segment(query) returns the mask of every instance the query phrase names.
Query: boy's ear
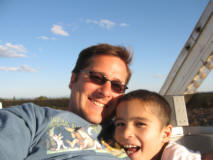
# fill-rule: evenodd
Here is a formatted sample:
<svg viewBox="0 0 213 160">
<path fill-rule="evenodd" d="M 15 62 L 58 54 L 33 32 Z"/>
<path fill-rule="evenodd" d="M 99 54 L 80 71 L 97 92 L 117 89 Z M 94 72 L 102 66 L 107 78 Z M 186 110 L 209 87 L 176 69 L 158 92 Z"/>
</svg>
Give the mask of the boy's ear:
<svg viewBox="0 0 213 160">
<path fill-rule="evenodd" d="M 72 73 L 69 85 L 70 90 L 72 88 L 72 84 L 76 81 L 77 75 L 74 73 Z"/>
<path fill-rule="evenodd" d="M 164 129 L 163 127 L 162 134 L 162 142 L 165 143 L 169 142 L 172 132 L 172 125 L 170 125 L 166 126 Z"/>
</svg>

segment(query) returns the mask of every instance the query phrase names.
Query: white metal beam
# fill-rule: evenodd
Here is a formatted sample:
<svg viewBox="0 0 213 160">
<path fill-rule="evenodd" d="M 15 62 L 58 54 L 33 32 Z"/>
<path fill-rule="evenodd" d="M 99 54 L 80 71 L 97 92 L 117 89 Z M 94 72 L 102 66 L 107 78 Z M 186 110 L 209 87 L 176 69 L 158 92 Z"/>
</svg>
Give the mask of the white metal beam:
<svg viewBox="0 0 213 160">
<path fill-rule="evenodd" d="M 193 31 L 190 36 L 184 47 L 178 57 L 172 68 L 159 93 L 162 95 L 182 95 L 189 92 L 192 93 L 196 91 L 196 90 L 209 73 L 212 67 L 213 59 L 213 0 L 210 0 Z M 210 66 L 208 62 L 210 58 Z"/>
</svg>

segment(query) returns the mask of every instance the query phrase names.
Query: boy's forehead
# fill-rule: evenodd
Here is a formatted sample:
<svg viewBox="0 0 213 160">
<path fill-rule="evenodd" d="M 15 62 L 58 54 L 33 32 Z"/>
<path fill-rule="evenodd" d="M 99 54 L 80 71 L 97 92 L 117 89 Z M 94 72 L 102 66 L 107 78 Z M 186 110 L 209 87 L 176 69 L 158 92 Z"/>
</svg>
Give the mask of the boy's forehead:
<svg viewBox="0 0 213 160">
<path fill-rule="evenodd" d="M 149 123 L 154 123 L 157 125 L 161 125 L 161 120 L 160 116 L 156 110 L 157 110 L 156 107 L 154 107 L 152 103 L 141 102 L 140 100 L 132 100 L 128 101 L 124 101 L 120 103 L 117 107 L 116 112 L 116 118 L 121 119 L 127 121 L 141 120 L 145 122 L 145 121 Z"/>
<path fill-rule="evenodd" d="M 144 101 L 136 98 L 132 99 L 124 100 L 120 101 L 119 105 L 118 103 L 118 108 L 119 106 L 123 106 L 122 109 L 126 108 L 124 107 L 134 106 L 140 108 L 145 108 L 149 106 L 150 105 L 149 102 Z"/>
<path fill-rule="evenodd" d="M 156 110 L 158 110 L 156 106 L 154 105 L 158 105 L 157 104 L 147 101 L 145 101 L 137 99 L 133 99 L 129 100 L 125 100 L 119 103 L 116 110 L 116 113 L 127 112 L 134 112 L 134 114 L 139 114 L 139 116 L 141 112 L 146 112 L 150 114 L 152 114 L 156 116 L 158 116 L 158 111 Z"/>
<path fill-rule="evenodd" d="M 124 101 L 119 104 L 118 107 L 116 111 L 116 119 L 121 119 L 127 121 L 141 120 L 145 122 L 146 120 L 146 122 L 159 124 L 160 122 L 158 115 L 152 112 L 152 109 L 151 111 L 150 107 L 152 108 L 149 103 L 142 103 L 141 101 L 137 100 L 132 100 L 128 101 Z"/>
<path fill-rule="evenodd" d="M 141 110 L 141 109 L 145 109 L 146 108 L 145 104 L 136 99 L 131 99 L 133 100 L 125 100 L 119 103 L 117 107 L 117 112 L 128 111 L 132 111 L 136 109 Z"/>
</svg>

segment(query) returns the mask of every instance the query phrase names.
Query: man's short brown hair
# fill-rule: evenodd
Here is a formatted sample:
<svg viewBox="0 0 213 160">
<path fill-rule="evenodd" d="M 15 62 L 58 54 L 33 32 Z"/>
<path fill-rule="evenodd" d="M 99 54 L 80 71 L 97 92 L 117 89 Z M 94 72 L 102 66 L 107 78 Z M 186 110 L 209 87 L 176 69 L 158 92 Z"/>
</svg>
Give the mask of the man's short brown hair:
<svg viewBox="0 0 213 160">
<path fill-rule="evenodd" d="M 132 60 L 132 55 L 130 51 L 128 50 L 123 46 L 116 46 L 108 44 L 99 44 L 97 45 L 91 46 L 81 51 L 79 55 L 75 66 L 72 72 L 77 74 L 83 69 L 89 66 L 91 61 L 91 58 L 95 56 L 102 55 L 111 55 L 120 58 L 126 64 L 127 72 L 126 84 L 127 84 L 131 76 L 131 72 L 129 66 Z"/>
</svg>

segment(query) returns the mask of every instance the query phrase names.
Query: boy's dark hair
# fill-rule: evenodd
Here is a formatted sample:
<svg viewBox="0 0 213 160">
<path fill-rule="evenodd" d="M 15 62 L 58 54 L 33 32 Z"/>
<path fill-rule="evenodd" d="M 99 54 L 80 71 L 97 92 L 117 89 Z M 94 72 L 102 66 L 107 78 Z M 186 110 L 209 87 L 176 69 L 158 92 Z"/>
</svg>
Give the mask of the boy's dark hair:
<svg viewBox="0 0 213 160">
<path fill-rule="evenodd" d="M 126 64 L 127 72 L 128 76 L 127 74 L 126 84 L 127 84 L 131 76 L 131 72 L 129 66 L 132 60 L 132 53 L 123 46 L 116 46 L 108 44 L 99 44 L 87 48 L 81 51 L 79 55 L 75 66 L 72 72 L 77 74 L 78 77 L 78 73 L 83 69 L 89 66 L 91 62 L 91 58 L 95 56 L 102 55 L 111 55 L 120 58 Z"/>
<path fill-rule="evenodd" d="M 128 101 L 137 99 L 138 100 L 142 102 L 153 106 L 154 110 L 152 112 L 156 114 L 156 115 L 159 119 L 162 125 L 162 127 L 164 127 L 170 124 L 171 116 L 171 109 L 169 104 L 165 98 L 159 94 L 158 93 L 146 90 L 138 89 L 139 90 L 135 90 L 128 93 L 123 96 L 120 97 L 118 101 L 118 104 L 124 101 Z"/>
</svg>

